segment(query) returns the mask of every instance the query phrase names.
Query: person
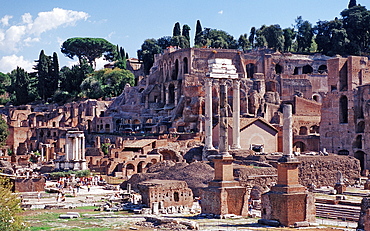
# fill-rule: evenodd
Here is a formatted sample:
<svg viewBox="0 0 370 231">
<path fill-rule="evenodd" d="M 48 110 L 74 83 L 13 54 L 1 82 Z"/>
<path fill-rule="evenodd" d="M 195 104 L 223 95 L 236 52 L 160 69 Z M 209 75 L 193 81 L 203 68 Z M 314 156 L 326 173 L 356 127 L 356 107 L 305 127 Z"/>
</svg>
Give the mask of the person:
<svg viewBox="0 0 370 231">
<path fill-rule="evenodd" d="M 37 198 L 38 198 L 38 202 L 40 202 L 41 197 L 41 193 L 42 192 L 38 191 Z"/>
<path fill-rule="evenodd" d="M 90 192 L 91 185 L 89 183 L 87 186 L 88 192 Z"/>
</svg>

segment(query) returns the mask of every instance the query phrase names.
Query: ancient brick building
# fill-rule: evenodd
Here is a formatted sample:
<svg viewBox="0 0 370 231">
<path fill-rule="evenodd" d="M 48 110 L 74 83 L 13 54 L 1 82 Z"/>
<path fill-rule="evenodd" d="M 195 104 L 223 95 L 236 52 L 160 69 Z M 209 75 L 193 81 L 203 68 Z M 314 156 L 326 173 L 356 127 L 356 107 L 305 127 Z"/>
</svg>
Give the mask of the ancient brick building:
<svg viewBox="0 0 370 231">
<path fill-rule="evenodd" d="M 193 207 L 193 194 L 191 189 L 187 185 L 186 181 L 166 180 L 149 180 L 139 184 L 138 187 L 142 196 L 142 203 L 152 208 L 154 203 L 158 205 L 158 209 L 165 209 L 171 207 L 173 207 L 177 213 L 184 207 L 189 208 Z"/>
<path fill-rule="evenodd" d="M 361 170 L 370 169 L 370 159 L 366 156 L 370 151 L 370 146 L 368 145 L 370 138 L 369 122 L 370 82 L 370 63 L 367 57 L 361 57 L 351 56 L 347 58 L 338 57 L 328 61 L 328 92 L 326 96 L 323 100 L 322 109 L 322 113 L 320 125 L 320 139 L 321 147 L 326 149 L 329 152 L 336 153 L 342 155 L 348 155 L 353 156 L 361 161 Z"/>
</svg>

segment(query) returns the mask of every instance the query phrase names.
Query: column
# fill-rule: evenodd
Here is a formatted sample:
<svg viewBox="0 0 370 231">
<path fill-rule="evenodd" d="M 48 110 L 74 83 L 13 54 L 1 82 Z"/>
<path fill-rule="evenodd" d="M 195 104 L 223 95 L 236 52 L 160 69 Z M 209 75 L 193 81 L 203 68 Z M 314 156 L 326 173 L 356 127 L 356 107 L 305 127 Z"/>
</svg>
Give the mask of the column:
<svg viewBox="0 0 370 231">
<path fill-rule="evenodd" d="M 65 148 L 65 155 L 66 161 L 69 161 L 69 153 L 70 153 L 72 149 L 71 148 L 70 138 L 67 134 Z"/>
<path fill-rule="evenodd" d="M 228 149 L 228 131 L 227 110 L 227 90 L 226 81 L 224 80 L 220 80 L 220 93 L 219 91 L 220 97 L 220 106 L 219 133 L 220 133 L 219 138 L 219 154 L 225 156 L 229 156 Z"/>
<path fill-rule="evenodd" d="M 81 137 L 82 141 L 82 144 L 81 151 L 82 149 L 81 154 L 81 159 L 84 160 L 85 160 L 85 137 L 83 136 Z"/>
<path fill-rule="evenodd" d="M 205 133 L 205 144 L 204 148 L 205 150 L 209 150 L 214 149 L 212 143 L 212 96 L 212 79 L 210 78 L 205 78 L 205 129 L 204 127 Z"/>
<path fill-rule="evenodd" d="M 166 99 L 165 102 L 167 106 L 169 103 L 169 91 L 167 83 L 165 86 L 165 93 Z"/>
<path fill-rule="evenodd" d="M 283 110 L 283 153 L 284 155 L 288 155 L 293 154 L 292 149 L 293 151 L 293 142 L 292 125 L 293 121 L 292 120 L 292 105 L 288 104 L 285 104 Z"/>
<path fill-rule="evenodd" d="M 72 159 L 75 160 L 79 159 L 78 158 L 78 145 L 77 143 L 78 139 L 77 137 L 73 137 L 73 155 Z"/>
<path fill-rule="evenodd" d="M 241 148 L 240 143 L 240 84 L 239 80 L 235 79 L 234 81 L 233 79 L 233 141 L 232 148 L 235 149 L 239 149 Z"/>
<path fill-rule="evenodd" d="M 174 99 L 175 97 L 174 102 L 174 106 L 177 106 L 178 102 L 178 83 L 175 84 L 174 93 Z"/>
</svg>

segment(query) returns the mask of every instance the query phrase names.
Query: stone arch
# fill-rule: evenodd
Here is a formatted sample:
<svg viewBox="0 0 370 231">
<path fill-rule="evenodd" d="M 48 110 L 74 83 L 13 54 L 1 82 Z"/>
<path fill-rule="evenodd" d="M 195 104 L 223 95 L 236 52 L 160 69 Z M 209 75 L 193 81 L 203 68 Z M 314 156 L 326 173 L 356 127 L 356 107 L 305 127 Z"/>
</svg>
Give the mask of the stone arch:
<svg viewBox="0 0 370 231">
<path fill-rule="evenodd" d="M 170 84 L 169 86 L 168 93 L 169 91 L 168 97 L 169 95 L 169 104 L 174 104 L 175 100 L 175 88 L 174 84 Z"/>
<path fill-rule="evenodd" d="M 180 159 L 178 155 L 175 151 L 167 149 L 165 149 L 158 152 L 163 155 L 163 160 L 171 160 L 175 162 L 178 162 Z"/>
<path fill-rule="evenodd" d="M 303 66 L 302 71 L 303 74 L 312 74 L 313 73 L 313 69 L 312 66 L 311 66 L 307 64 L 308 65 Z"/>
<path fill-rule="evenodd" d="M 361 122 L 357 123 L 356 129 L 356 133 L 364 133 L 365 127 L 365 122 L 363 121 L 359 121 Z"/>
<path fill-rule="evenodd" d="M 135 173 L 135 166 L 132 164 L 130 163 L 126 165 L 126 176 L 129 176 Z"/>
<path fill-rule="evenodd" d="M 137 166 L 137 173 L 142 173 L 146 171 L 144 171 L 145 165 L 144 167 L 145 163 L 144 161 L 140 161 Z"/>
<path fill-rule="evenodd" d="M 358 151 L 354 153 L 354 157 L 360 161 L 360 162 L 361 171 L 362 173 L 365 168 L 365 162 L 366 154 L 362 151 Z"/>
<path fill-rule="evenodd" d="M 299 135 L 308 135 L 308 131 L 307 127 L 303 126 L 301 126 L 299 130 Z"/>
<path fill-rule="evenodd" d="M 256 69 L 256 68 L 255 64 L 251 63 L 250 63 L 246 65 L 246 68 L 247 78 L 253 78 L 253 74 L 257 72 Z"/>
<path fill-rule="evenodd" d="M 179 192 L 175 191 L 173 195 L 174 199 L 175 202 L 179 202 L 180 198 L 179 200 Z"/>
<path fill-rule="evenodd" d="M 301 141 L 298 141 L 294 143 L 293 146 L 293 150 L 297 152 L 302 152 L 306 151 L 306 145 L 305 143 Z"/>
<path fill-rule="evenodd" d="M 348 89 L 348 81 L 347 66 L 347 62 L 345 62 L 345 63 L 341 69 L 340 68 L 339 75 L 339 90 L 342 91 L 347 91 Z"/>
<path fill-rule="evenodd" d="M 188 74 L 189 73 L 188 66 L 188 58 L 186 57 L 184 57 L 183 62 L 183 68 L 184 72 L 183 70 L 184 74 Z"/>
<path fill-rule="evenodd" d="M 275 66 L 275 73 L 278 74 L 282 74 L 283 72 L 283 67 L 281 65 L 277 64 Z"/>
<path fill-rule="evenodd" d="M 312 99 L 317 102 L 320 103 L 322 103 L 322 96 L 319 94 L 316 93 L 312 95 Z"/>
<path fill-rule="evenodd" d="M 327 66 L 325 65 L 320 65 L 318 69 L 318 72 L 321 74 L 327 73 L 328 69 L 327 71 Z"/>
<path fill-rule="evenodd" d="M 358 149 L 362 149 L 363 145 L 362 144 L 362 135 L 358 135 L 358 137 L 357 135 L 352 145 L 352 147 Z"/>
<path fill-rule="evenodd" d="M 342 123 L 348 123 L 348 100 L 346 96 L 344 95 L 343 94 L 340 98 L 339 103 L 339 122 Z"/>
<path fill-rule="evenodd" d="M 319 126 L 317 125 L 313 125 L 312 127 L 311 125 L 309 132 L 312 134 L 319 134 Z"/>
<path fill-rule="evenodd" d="M 158 163 L 157 162 L 157 159 L 151 159 L 151 163 L 154 164 Z"/>
<path fill-rule="evenodd" d="M 172 80 L 176 80 L 178 79 L 179 71 L 179 62 L 177 58 L 175 61 L 175 63 L 174 70 L 172 76 L 171 75 L 172 79 Z"/>
</svg>

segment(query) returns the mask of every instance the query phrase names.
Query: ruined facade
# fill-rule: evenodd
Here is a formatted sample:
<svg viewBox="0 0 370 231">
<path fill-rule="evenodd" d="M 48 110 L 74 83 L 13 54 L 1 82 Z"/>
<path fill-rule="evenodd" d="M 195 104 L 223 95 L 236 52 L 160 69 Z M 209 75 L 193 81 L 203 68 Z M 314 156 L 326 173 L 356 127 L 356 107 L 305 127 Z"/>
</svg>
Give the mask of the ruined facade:
<svg viewBox="0 0 370 231">
<path fill-rule="evenodd" d="M 167 209 L 171 207 L 177 212 L 180 212 L 181 209 L 190 208 L 193 206 L 193 194 L 191 189 L 187 185 L 186 181 L 166 180 L 149 180 L 139 184 L 138 187 L 142 196 L 142 203 L 152 208 L 154 205 L 158 209 Z"/>
<path fill-rule="evenodd" d="M 368 142 L 370 138 L 369 122 L 370 82 L 370 63 L 367 57 L 361 57 L 351 56 L 347 58 L 336 57 L 328 61 L 328 92 L 323 101 L 321 114 L 322 113 L 320 125 L 320 139 L 321 147 L 330 152 L 342 155 L 348 155 L 353 156 L 360 160 L 362 170 L 370 169 L 370 159 L 366 155 L 370 152 Z"/>
</svg>

